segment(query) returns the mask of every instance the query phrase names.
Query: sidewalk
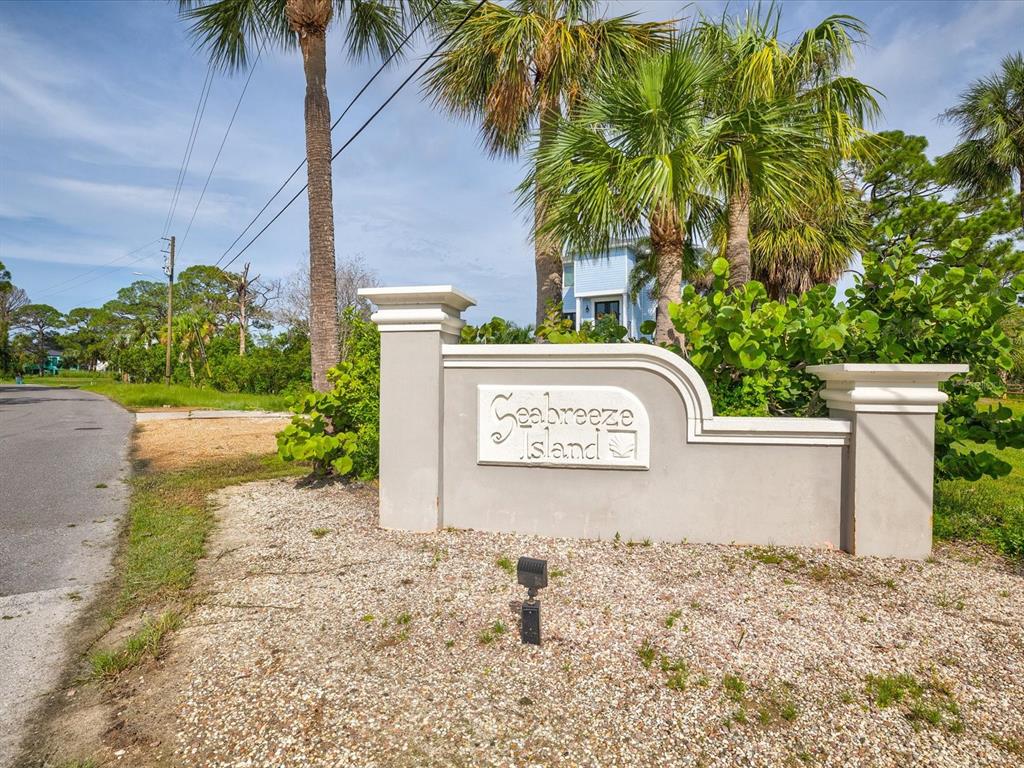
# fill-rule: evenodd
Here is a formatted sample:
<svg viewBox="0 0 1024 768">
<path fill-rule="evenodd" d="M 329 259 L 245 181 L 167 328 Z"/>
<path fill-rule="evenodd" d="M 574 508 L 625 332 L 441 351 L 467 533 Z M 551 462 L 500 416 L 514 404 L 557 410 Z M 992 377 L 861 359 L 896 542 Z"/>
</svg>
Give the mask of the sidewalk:
<svg viewBox="0 0 1024 768">
<path fill-rule="evenodd" d="M 290 418 L 292 414 L 288 412 L 273 412 L 254 410 L 224 410 L 202 409 L 192 409 L 190 410 L 165 410 L 143 411 L 136 412 L 136 422 L 142 422 L 192 419 L 263 418 Z"/>
</svg>

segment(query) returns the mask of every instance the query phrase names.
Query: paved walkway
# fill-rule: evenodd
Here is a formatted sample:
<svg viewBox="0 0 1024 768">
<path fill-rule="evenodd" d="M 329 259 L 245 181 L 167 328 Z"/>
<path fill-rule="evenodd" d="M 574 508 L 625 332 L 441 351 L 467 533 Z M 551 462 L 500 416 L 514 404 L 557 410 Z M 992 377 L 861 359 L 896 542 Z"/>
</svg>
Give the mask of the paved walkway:
<svg viewBox="0 0 1024 768">
<path fill-rule="evenodd" d="M 252 418 L 289 418 L 293 415 L 289 412 L 272 412 L 256 410 L 222 410 L 208 409 L 174 410 L 163 410 L 141 411 L 135 413 L 136 420 L 140 422 L 194 419 Z"/>
<path fill-rule="evenodd" d="M 134 416 L 100 395 L 74 389 L 33 386 L 0 386 L 0 671 L 0 766 L 10 763 L 22 734 L 23 722 L 37 702 L 56 683 L 65 660 L 66 631 L 109 572 L 118 523 L 125 506 L 128 440 Z"/>
</svg>

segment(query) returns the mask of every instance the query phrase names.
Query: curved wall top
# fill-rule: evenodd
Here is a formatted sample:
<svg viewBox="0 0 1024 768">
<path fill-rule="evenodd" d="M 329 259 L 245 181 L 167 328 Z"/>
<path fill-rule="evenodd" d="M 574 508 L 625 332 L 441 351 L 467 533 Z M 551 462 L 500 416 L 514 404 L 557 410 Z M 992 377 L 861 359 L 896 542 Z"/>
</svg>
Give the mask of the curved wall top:
<svg viewBox="0 0 1024 768">
<path fill-rule="evenodd" d="M 647 371 L 667 381 L 678 393 L 684 405 L 687 420 L 686 433 L 688 442 L 809 445 L 845 445 L 849 442 L 850 424 L 846 419 L 818 418 L 735 417 L 715 416 L 707 386 L 695 368 L 678 355 L 659 347 L 646 344 L 625 343 L 621 344 L 589 344 L 567 345 L 544 344 L 482 345 L 445 344 L 442 348 L 443 366 L 447 368 L 597 369 L 604 370 L 627 369 Z"/>
</svg>

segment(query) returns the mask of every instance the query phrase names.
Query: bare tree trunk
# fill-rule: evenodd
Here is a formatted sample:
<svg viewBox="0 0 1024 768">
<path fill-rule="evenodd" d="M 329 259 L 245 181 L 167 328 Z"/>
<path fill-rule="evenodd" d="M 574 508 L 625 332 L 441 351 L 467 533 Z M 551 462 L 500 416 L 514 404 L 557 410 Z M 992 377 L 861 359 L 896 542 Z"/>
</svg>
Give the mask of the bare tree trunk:
<svg viewBox="0 0 1024 768">
<path fill-rule="evenodd" d="M 238 296 L 239 306 L 239 352 L 240 356 L 246 356 L 246 351 L 247 323 L 246 309 L 248 301 L 248 290 L 249 286 L 248 279 L 249 263 L 245 263 L 239 284 Z"/>
<path fill-rule="evenodd" d="M 656 280 L 658 292 L 654 341 L 658 344 L 678 345 L 682 349 L 686 340 L 678 334 L 672 323 L 669 305 L 680 301 L 682 276 L 682 258 L 684 242 L 682 230 L 677 213 L 673 209 L 659 208 L 651 218 L 651 245 L 655 260 Z"/>
<path fill-rule="evenodd" d="M 335 268 L 333 207 L 332 195 L 330 110 L 326 86 L 326 28 L 331 19 L 332 6 L 329 0 L 287 0 L 286 10 L 291 27 L 298 35 L 303 58 L 306 85 L 305 108 L 310 256 L 310 333 L 312 380 L 314 390 L 325 391 L 331 389 L 326 372 L 339 361 L 336 275 Z"/>
<path fill-rule="evenodd" d="M 744 186 L 730 197 L 727 210 L 728 226 L 726 257 L 730 267 L 729 286 L 732 290 L 744 285 L 751 280 L 751 259 L 749 238 L 750 198 L 749 188 Z"/>
<path fill-rule="evenodd" d="M 546 216 L 547 206 L 543 200 L 539 187 L 535 187 L 534 240 L 536 283 L 536 304 L 535 321 L 538 326 L 544 322 L 550 304 L 556 304 L 560 312 L 563 296 L 561 246 L 559 240 L 549 233 L 541 232 Z M 550 140 L 555 129 L 559 115 L 558 105 L 542 105 L 539 138 L 539 149 L 541 152 Z"/>
</svg>

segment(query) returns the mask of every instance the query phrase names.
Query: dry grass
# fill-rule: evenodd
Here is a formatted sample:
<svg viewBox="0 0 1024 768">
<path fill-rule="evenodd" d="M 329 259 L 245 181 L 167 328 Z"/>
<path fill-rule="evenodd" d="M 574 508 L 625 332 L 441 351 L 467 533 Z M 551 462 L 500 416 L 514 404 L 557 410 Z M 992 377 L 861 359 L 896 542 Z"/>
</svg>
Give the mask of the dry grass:
<svg viewBox="0 0 1024 768">
<path fill-rule="evenodd" d="M 276 452 L 275 435 L 289 423 L 287 418 L 227 418 L 223 419 L 190 419 L 144 422 L 137 425 L 134 444 L 133 460 L 148 470 L 167 471 L 249 456 L 264 455 Z"/>
</svg>

